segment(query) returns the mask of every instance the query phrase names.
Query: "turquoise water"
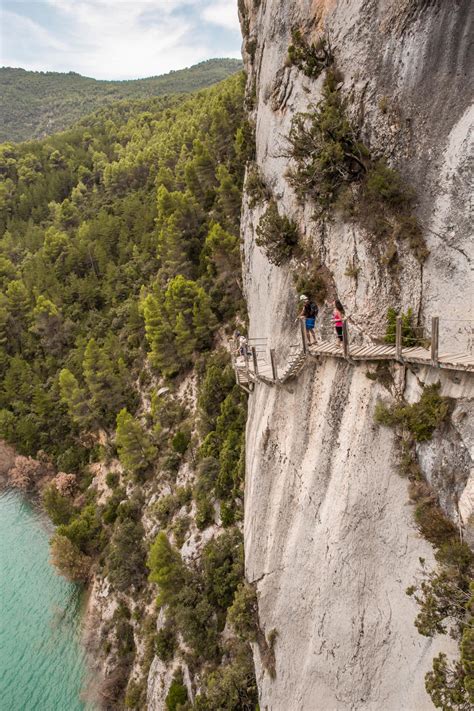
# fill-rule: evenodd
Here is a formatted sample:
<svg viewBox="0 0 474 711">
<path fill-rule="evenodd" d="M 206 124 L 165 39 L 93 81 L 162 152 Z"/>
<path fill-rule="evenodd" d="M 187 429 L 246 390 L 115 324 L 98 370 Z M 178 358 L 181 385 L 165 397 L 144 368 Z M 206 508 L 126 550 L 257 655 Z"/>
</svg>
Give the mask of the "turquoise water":
<svg viewBox="0 0 474 711">
<path fill-rule="evenodd" d="M 58 576 L 48 562 L 49 552 L 48 543 L 52 530 L 41 514 L 16 492 L 8 491 L 0 494 L 0 707 L 2 711 L 82 711 L 92 708 L 80 700 L 80 694 L 85 682 L 86 666 L 85 655 L 80 643 L 81 597 L 80 589 Z"/>
</svg>

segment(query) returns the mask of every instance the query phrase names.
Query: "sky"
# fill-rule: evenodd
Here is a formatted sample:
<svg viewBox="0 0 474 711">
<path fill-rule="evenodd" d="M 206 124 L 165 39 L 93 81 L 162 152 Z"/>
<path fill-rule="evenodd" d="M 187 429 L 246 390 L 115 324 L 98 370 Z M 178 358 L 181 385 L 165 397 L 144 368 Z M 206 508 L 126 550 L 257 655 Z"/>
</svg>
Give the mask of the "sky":
<svg viewBox="0 0 474 711">
<path fill-rule="evenodd" d="M 131 79 L 157 75 L 185 67 L 213 57 L 240 57 L 241 37 L 237 14 L 237 0 L 0 0 L 0 65 L 40 71 L 74 72 L 99 79 Z"/>
</svg>

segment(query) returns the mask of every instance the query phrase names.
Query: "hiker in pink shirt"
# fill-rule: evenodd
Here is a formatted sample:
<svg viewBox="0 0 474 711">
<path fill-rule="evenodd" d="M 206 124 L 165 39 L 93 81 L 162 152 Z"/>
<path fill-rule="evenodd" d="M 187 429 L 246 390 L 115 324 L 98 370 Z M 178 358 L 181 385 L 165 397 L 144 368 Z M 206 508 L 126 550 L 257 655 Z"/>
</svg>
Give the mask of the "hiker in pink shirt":
<svg viewBox="0 0 474 711">
<path fill-rule="evenodd" d="M 336 299 L 334 302 L 334 308 L 332 318 L 335 329 L 338 338 L 342 343 L 343 337 L 343 321 L 345 313 L 344 308 L 340 301 Z"/>
</svg>

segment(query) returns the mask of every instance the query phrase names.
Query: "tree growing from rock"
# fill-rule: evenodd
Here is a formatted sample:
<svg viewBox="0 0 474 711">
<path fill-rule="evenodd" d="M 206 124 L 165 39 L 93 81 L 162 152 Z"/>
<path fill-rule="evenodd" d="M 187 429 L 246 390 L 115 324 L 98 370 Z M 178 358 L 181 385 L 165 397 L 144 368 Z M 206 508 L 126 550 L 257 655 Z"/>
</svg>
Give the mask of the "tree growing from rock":
<svg viewBox="0 0 474 711">
<path fill-rule="evenodd" d="M 144 471 L 150 466 L 156 456 L 157 452 L 156 448 L 140 423 L 124 407 L 117 416 L 116 440 L 117 448 L 120 460 L 124 468 L 134 474 Z"/>
</svg>

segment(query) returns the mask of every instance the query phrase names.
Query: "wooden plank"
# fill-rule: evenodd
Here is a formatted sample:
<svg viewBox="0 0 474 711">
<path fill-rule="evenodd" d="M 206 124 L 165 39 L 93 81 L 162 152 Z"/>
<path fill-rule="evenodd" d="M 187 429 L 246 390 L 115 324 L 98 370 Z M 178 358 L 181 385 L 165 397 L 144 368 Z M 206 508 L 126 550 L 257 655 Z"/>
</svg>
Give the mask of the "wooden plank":
<svg viewBox="0 0 474 711">
<path fill-rule="evenodd" d="M 411 351 L 408 355 L 408 357 L 413 358 L 420 358 L 426 360 L 430 360 L 431 362 L 431 356 L 430 352 L 426 351 L 425 349 L 419 348 L 419 349 Z"/>
<path fill-rule="evenodd" d="M 378 355 L 383 353 L 382 351 L 382 347 L 380 346 L 372 346 L 368 349 L 367 356 L 369 356 L 369 357 Z"/>
<path fill-rule="evenodd" d="M 451 362 L 455 362 L 455 358 L 456 360 L 459 358 L 464 356 L 464 354 L 457 352 L 458 353 L 454 352 L 455 353 L 443 353 L 438 356 L 438 359 L 448 360 L 448 358 Z"/>
<path fill-rule="evenodd" d="M 396 350 L 395 346 L 386 344 L 382 344 L 377 347 L 380 349 L 380 352 L 389 355 L 396 355 Z"/>
<path fill-rule="evenodd" d="M 424 349 L 420 348 L 412 348 L 414 349 L 409 349 L 402 351 L 404 359 L 421 359 L 431 361 L 430 353 Z"/>
<path fill-rule="evenodd" d="M 446 357 L 442 355 L 438 357 L 438 361 L 442 362 L 443 361 L 451 362 L 456 363 L 474 363 L 474 358 L 469 355 L 457 354 L 454 356 L 450 356 Z"/>
<path fill-rule="evenodd" d="M 371 345 L 367 347 L 366 355 L 370 356 L 378 354 L 380 351 L 381 353 L 381 346 L 373 345 Z"/>
<path fill-rule="evenodd" d="M 379 344 L 370 344 L 367 346 L 367 350 L 369 354 L 374 354 L 382 351 L 384 347 Z"/>
<path fill-rule="evenodd" d="M 326 343 L 327 344 L 323 344 L 316 349 L 315 348 L 316 352 L 326 353 L 330 353 L 335 352 L 337 348 L 334 344 Z"/>
<path fill-rule="evenodd" d="M 420 352 L 427 355 L 428 359 L 430 357 L 430 353 L 428 350 L 423 348 L 419 346 L 412 346 L 408 347 L 404 347 L 401 352 L 404 354 L 414 354 Z"/>
<path fill-rule="evenodd" d="M 360 346 L 356 348 L 353 349 L 351 353 L 351 357 L 365 358 L 364 357 L 364 356 L 369 355 L 372 347 L 367 345 L 363 346 Z"/>
<path fill-rule="evenodd" d="M 319 348 L 314 350 L 313 353 L 317 354 L 326 355 L 330 355 L 334 353 L 335 351 L 329 347 L 321 347 Z"/>
<path fill-rule="evenodd" d="M 362 346 L 358 345 L 360 346 L 352 346 L 351 351 L 351 357 L 357 356 L 364 352 L 366 346 Z"/>
</svg>

